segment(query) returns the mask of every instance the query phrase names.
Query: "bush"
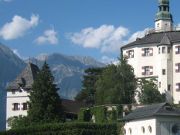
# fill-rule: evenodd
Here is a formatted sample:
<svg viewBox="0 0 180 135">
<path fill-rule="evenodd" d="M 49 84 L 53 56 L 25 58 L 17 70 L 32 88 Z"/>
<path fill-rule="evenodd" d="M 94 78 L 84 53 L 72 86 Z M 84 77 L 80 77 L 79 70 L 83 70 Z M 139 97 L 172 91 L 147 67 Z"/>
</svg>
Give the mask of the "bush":
<svg viewBox="0 0 180 135">
<path fill-rule="evenodd" d="M 4 132 L 0 132 L 0 135 L 120 135 L 120 133 L 119 129 L 121 129 L 118 124 L 114 123 L 115 124 L 102 124 L 84 123 L 67 123 L 63 124 L 56 123 L 52 124 L 48 124 L 31 127 L 23 128 L 19 129 L 15 129 Z"/>
</svg>

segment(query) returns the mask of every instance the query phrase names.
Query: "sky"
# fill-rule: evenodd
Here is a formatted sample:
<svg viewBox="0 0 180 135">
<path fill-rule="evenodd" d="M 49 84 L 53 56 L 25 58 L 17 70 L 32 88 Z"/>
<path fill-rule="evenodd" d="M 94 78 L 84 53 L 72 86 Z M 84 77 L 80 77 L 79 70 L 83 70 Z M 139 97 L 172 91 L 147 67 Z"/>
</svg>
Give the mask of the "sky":
<svg viewBox="0 0 180 135">
<path fill-rule="evenodd" d="M 154 27 L 154 21 L 155 15 L 158 9 L 158 0 L 0 0 L 0 42 L 5 45 L 11 48 L 17 55 L 23 59 L 27 59 L 30 57 L 35 57 L 41 54 L 46 54 L 59 53 L 67 55 L 90 56 L 102 62 L 108 63 L 111 62 L 116 61 L 120 54 L 120 48 L 121 46 L 133 41 L 138 37 L 143 37 L 147 30 Z M 170 9 L 173 16 L 175 25 L 180 25 L 180 0 L 170 0 Z"/>
</svg>

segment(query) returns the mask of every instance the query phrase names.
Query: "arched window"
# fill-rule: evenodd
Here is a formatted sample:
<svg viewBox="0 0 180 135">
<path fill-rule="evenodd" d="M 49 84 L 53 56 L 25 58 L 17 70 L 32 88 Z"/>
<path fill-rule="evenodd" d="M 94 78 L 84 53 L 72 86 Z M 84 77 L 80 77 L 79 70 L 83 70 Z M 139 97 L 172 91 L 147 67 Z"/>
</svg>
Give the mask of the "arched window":
<svg viewBox="0 0 180 135">
<path fill-rule="evenodd" d="M 141 128 L 143 135 L 145 132 L 145 128 L 143 127 Z"/>
<path fill-rule="evenodd" d="M 148 126 L 149 133 L 152 133 L 152 127 L 150 126 Z"/>
<path fill-rule="evenodd" d="M 129 134 L 132 134 L 132 130 L 133 129 L 129 128 Z"/>
</svg>

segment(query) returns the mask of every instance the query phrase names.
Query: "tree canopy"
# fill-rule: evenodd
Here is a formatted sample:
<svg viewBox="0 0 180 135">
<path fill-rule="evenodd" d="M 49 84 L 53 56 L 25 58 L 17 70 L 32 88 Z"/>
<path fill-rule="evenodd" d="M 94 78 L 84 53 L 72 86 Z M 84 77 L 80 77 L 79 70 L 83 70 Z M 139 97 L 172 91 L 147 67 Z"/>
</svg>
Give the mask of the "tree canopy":
<svg viewBox="0 0 180 135">
<path fill-rule="evenodd" d="M 139 99 L 139 102 L 142 104 L 147 104 L 158 103 L 165 102 L 166 101 L 166 97 L 165 94 L 161 94 L 158 90 L 158 86 L 156 84 L 157 80 L 152 78 L 148 80 L 147 79 L 143 79 L 139 80 L 139 87 L 140 91 L 138 95 Z"/>
<path fill-rule="evenodd" d="M 89 105 L 94 105 L 95 103 L 95 93 L 96 91 L 95 84 L 97 80 L 102 72 L 103 68 L 89 68 L 85 70 L 85 75 L 83 77 L 82 85 L 82 89 L 80 93 L 77 95 L 75 99 L 78 101 L 82 101 Z"/>
<path fill-rule="evenodd" d="M 110 65 L 106 68 L 103 70 L 102 74 L 99 78 L 96 83 L 96 104 L 129 104 L 135 102 L 134 98 L 135 94 L 136 86 L 136 79 L 134 74 L 133 69 L 127 62 L 126 58 L 122 58 L 120 59 L 119 60 L 119 64 L 117 65 Z"/>
</svg>

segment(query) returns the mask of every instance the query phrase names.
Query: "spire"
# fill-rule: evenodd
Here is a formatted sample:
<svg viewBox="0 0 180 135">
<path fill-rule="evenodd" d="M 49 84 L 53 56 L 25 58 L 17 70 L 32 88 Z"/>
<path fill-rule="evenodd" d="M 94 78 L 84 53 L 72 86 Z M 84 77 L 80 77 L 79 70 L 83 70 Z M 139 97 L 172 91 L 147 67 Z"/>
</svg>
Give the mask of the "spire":
<svg viewBox="0 0 180 135">
<path fill-rule="evenodd" d="M 159 0 L 159 10 L 157 14 L 156 15 L 155 21 L 156 19 L 156 21 L 161 20 L 169 20 L 173 22 L 173 19 L 171 14 L 169 10 L 170 9 L 169 6 L 169 0 Z"/>
<path fill-rule="evenodd" d="M 160 32 L 171 31 L 173 30 L 173 20 L 172 13 L 171 15 L 169 8 L 170 10 L 169 4 L 169 0 L 159 0 L 159 9 L 156 15 L 155 20 L 155 28 L 156 32 Z"/>
</svg>

